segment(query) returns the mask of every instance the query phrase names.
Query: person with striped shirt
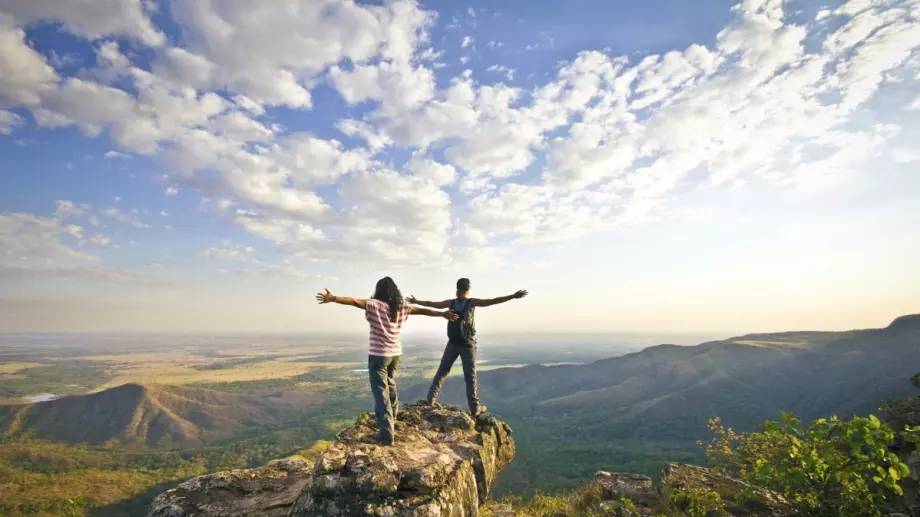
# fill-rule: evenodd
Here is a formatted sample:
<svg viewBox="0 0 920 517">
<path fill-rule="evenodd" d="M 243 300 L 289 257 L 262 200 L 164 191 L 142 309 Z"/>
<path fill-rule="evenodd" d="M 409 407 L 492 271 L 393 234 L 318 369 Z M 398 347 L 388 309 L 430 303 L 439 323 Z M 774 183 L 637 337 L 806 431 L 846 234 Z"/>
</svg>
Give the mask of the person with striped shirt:
<svg viewBox="0 0 920 517">
<path fill-rule="evenodd" d="M 365 311 L 365 317 L 369 325 L 369 346 L 368 367 L 370 383 L 375 405 L 375 414 L 381 441 L 384 445 L 391 445 L 395 437 L 395 421 L 398 413 L 399 403 L 395 376 L 402 353 L 400 334 L 403 326 L 410 314 L 416 314 L 443 318 L 454 321 L 458 318 L 457 314 L 450 311 L 439 311 L 408 305 L 404 300 L 395 282 L 389 277 L 384 277 L 377 282 L 374 294 L 370 299 L 363 299 L 335 296 L 327 289 L 315 297 L 320 304 L 335 303 L 356 307 Z"/>
</svg>

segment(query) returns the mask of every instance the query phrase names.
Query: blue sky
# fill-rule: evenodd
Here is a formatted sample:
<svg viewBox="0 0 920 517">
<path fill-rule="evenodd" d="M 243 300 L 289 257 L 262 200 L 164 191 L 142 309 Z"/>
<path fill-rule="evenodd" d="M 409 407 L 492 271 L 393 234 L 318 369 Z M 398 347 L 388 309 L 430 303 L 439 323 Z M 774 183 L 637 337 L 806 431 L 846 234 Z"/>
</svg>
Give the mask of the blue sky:
<svg viewBox="0 0 920 517">
<path fill-rule="evenodd" d="M 497 309 L 481 325 L 495 332 L 723 332 L 876 326 L 920 306 L 920 242 L 914 236 L 920 220 L 920 151 L 920 1 L 827 2 L 762 0 L 695 2 L 425 2 L 108 0 L 0 2 L 0 328 L 19 331 L 339 332 L 362 324 L 346 309 L 314 306 L 312 294 L 325 287 L 340 295 L 367 296 L 377 278 L 391 274 L 407 294 L 446 299 L 457 276 L 472 277 L 476 296 L 495 296 L 528 287 L 532 297 Z M 440 324 L 429 320 L 416 328 L 437 333 Z"/>
</svg>

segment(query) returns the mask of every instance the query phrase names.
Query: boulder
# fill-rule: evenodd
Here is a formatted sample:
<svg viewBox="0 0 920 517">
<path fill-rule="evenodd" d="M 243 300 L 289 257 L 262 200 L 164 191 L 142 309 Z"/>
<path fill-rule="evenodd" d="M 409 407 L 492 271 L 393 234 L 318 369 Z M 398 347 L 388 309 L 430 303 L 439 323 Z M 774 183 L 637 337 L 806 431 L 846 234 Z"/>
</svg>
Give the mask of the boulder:
<svg viewBox="0 0 920 517">
<path fill-rule="evenodd" d="M 395 442 L 391 447 L 380 444 L 372 413 L 362 413 L 355 423 L 338 434 L 335 440 L 317 461 L 312 477 L 304 486 L 290 513 L 290 517 L 375 516 L 462 517 L 477 516 L 499 471 L 514 457 L 515 447 L 509 427 L 489 414 L 480 415 L 475 421 L 467 412 L 453 406 L 419 403 L 402 406 L 397 420 Z"/>
<path fill-rule="evenodd" d="M 753 486 L 743 481 L 717 473 L 712 469 L 680 463 L 667 462 L 662 468 L 659 489 L 663 499 L 676 490 L 688 491 L 697 488 L 708 489 L 718 494 L 725 505 L 725 509 L 730 515 L 749 517 L 790 517 L 794 514 L 789 504 L 781 495 L 771 491 Z M 738 502 L 738 494 L 746 490 L 749 495 L 742 502 Z"/>
<path fill-rule="evenodd" d="M 195 477 L 157 496 L 151 506 L 147 517 L 284 517 L 310 478 L 313 465 L 302 458 L 294 457 L 276 461 L 265 467 L 249 469 L 238 469 Z"/>
</svg>

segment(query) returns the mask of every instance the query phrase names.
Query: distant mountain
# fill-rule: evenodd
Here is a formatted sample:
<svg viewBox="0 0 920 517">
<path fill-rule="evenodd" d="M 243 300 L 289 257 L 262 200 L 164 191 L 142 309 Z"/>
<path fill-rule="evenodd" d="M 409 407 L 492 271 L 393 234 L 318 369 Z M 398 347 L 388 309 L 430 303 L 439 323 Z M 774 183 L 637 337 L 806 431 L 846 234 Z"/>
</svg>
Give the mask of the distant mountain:
<svg viewBox="0 0 920 517">
<path fill-rule="evenodd" d="M 793 411 L 804 419 L 835 413 L 847 416 L 872 412 L 887 398 L 911 393 L 910 377 L 920 371 L 920 314 L 897 318 L 888 328 L 839 332 L 792 332 L 748 335 L 689 347 L 665 345 L 651 347 L 638 352 L 585 365 L 533 366 L 486 371 L 480 374 L 480 396 L 490 409 L 520 426 L 531 426 L 545 432 L 567 432 L 588 439 L 688 440 L 706 436 L 706 420 L 719 415 L 728 426 L 748 430 L 767 419 L 776 419 L 782 411 Z M 441 401 L 463 404 L 463 378 L 448 379 Z M 408 397 L 423 397 L 426 384 L 405 390 Z"/>
<path fill-rule="evenodd" d="M 92 394 L 66 397 L 46 402 L 13 406 L 0 406 L 0 437 L 9 438 L 25 436 L 74 444 L 147 446 L 152 447 L 168 445 L 195 445 L 212 438 L 227 436 L 253 425 L 276 422 L 284 415 L 285 409 L 275 398 L 237 395 L 201 389 L 162 385 L 126 384 Z"/>
</svg>

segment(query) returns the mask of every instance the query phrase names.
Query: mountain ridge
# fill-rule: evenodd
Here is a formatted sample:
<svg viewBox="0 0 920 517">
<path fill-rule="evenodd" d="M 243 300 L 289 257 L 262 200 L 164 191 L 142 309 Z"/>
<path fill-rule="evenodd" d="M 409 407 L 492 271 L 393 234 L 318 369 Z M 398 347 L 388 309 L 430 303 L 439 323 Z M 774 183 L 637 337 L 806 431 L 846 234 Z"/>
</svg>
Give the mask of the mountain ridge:
<svg viewBox="0 0 920 517">
<path fill-rule="evenodd" d="M 265 397 L 237 395 L 198 388 L 153 384 L 128 383 L 95 393 L 69 396 L 45 402 L 0 407 L 0 433 L 5 439 L 26 436 L 73 444 L 139 446 L 155 448 L 175 444 L 186 446 L 200 444 L 210 438 L 230 435 L 247 427 L 253 422 L 276 422 L 284 415 L 284 406 Z"/>
<path fill-rule="evenodd" d="M 480 397 L 498 414 L 511 419 L 520 428 L 522 419 L 564 419 L 572 425 L 596 426 L 599 434 L 624 438 L 673 438 L 703 435 L 709 417 L 720 416 L 730 425 L 749 430 L 764 420 L 778 418 L 780 411 L 792 411 L 808 418 L 835 412 L 845 415 L 872 413 L 886 398 L 905 395 L 913 388 L 903 380 L 914 374 L 920 361 L 920 315 L 905 315 L 883 328 L 834 332 L 789 331 L 774 334 L 756 333 L 690 346 L 658 345 L 636 352 L 583 365 L 547 366 L 497 369 L 479 373 Z M 441 398 L 447 403 L 463 402 L 462 378 L 448 378 Z M 421 395 L 427 386 L 421 384 L 405 390 L 411 395 Z"/>
</svg>

